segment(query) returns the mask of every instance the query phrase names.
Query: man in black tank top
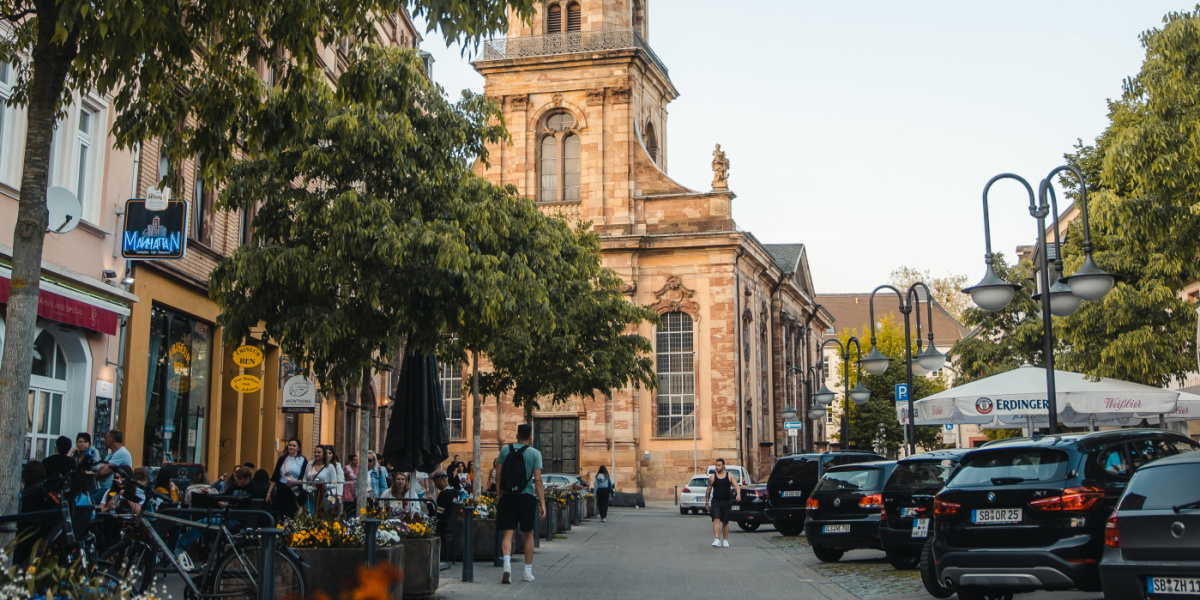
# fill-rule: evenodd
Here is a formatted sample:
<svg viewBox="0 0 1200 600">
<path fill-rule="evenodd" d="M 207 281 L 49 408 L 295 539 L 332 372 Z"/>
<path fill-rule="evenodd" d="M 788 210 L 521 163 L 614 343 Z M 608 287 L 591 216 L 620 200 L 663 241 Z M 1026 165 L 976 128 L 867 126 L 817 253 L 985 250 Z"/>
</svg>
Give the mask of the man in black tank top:
<svg viewBox="0 0 1200 600">
<path fill-rule="evenodd" d="M 728 548 L 729 518 L 734 499 L 740 496 L 740 488 L 736 480 L 725 468 L 725 462 L 723 458 L 716 459 L 714 472 L 709 474 L 708 483 L 706 490 L 706 508 L 712 519 L 714 535 L 713 547 L 723 547 Z"/>
</svg>

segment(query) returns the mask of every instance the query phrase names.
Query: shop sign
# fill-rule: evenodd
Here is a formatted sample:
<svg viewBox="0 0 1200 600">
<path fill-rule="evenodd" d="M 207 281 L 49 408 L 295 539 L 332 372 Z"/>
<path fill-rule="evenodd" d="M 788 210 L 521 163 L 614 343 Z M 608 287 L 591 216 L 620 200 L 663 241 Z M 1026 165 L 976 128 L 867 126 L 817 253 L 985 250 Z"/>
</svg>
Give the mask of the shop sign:
<svg viewBox="0 0 1200 600">
<path fill-rule="evenodd" d="M 187 202 L 183 200 L 171 199 L 163 210 L 152 210 L 145 199 L 130 199 L 126 201 L 124 228 L 122 234 L 122 256 L 127 259 L 181 259 L 185 255 L 187 235 Z"/>
<path fill-rule="evenodd" d="M 281 401 L 281 413 L 315 413 L 316 401 L 316 386 L 312 380 L 302 376 L 293 376 L 284 383 Z"/>
<path fill-rule="evenodd" d="M 243 345 L 234 350 L 233 355 L 233 359 L 236 364 L 243 368 L 251 368 L 256 367 L 263 362 L 264 356 L 261 350 L 255 346 Z"/>
<path fill-rule="evenodd" d="M 232 389 L 241 393 L 252 393 L 262 389 L 262 384 L 261 379 L 255 376 L 247 374 L 243 374 L 233 378 L 231 384 Z"/>
</svg>

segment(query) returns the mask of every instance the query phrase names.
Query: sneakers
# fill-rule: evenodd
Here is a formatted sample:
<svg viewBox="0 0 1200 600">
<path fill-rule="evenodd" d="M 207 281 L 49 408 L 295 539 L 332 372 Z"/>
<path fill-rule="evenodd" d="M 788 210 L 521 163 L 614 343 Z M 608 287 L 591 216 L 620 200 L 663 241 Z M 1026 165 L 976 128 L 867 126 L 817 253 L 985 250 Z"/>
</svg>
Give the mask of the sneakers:
<svg viewBox="0 0 1200 600">
<path fill-rule="evenodd" d="M 727 539 L 726 539 L 722 541 L 722 547 L 725 548 L 729 548 L 730 546 Z"/>
<path fill-rule="evenodd" d="M 606 518 L 602 518 L 602 523 L 607 523 Z"/>
<path fill-rule="evenodd" d="M 531 570 L 525 570 L 523 576 L 523 581 L 527 582 L 531 582 L 535 580 Z"/>
<path fill-rule="evenodd" d="M 511 584 L 511 576 L 510 567 L 505 566 L 502 576 L 501 584 Z"/>
<path fill-rule="evenodd" d="M 180 566 L 186 571 L 191 571 L 195 569 L 195 565 L 188 554 L 185 550 L 179 550 L 175 557 Z"/>
<path fill-rule="evenodd" d="M 714 540 L 712 544 L 712 547 L 721 547 L 721 542 L 720 538 L 714 538 Z"/>
</svg>

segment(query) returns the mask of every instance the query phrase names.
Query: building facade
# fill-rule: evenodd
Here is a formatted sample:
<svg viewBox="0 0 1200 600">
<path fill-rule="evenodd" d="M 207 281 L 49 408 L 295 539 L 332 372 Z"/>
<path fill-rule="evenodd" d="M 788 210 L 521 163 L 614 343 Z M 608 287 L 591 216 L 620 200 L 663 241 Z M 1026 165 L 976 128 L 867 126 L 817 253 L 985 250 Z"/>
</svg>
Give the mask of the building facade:
<svg viewBox="0 0 1200 600">
<path fill-rule="evenodd" d="M 604 264 L 623 277 L 628 300 L 653 307 L 662 316 L 661 326 L 643 325 L 638 331 L 653 342 L 659 384 L 657 390 L 631 389 L 557 406 L 544 406 L 534 413 L 535 444 L 543 451 L 546 472 L 594 474 L 601 465 L 609 466 L 621 491 L 643 491 L 648 498 L 670 498 L 675 487 L 719 457 L 746 466 L 756 479 L 765 477 L 784 445 L 781 410 L 799 399 L 795 374 L 813 362 L 820 333 L 833 324 L 828 314 L 815 309 L 805 247 L 800 244 L 767 245 L 736 227 L 733 218 L 734 195 L 727 182 L 729 163 L 719 146 L 713 152 L 714 179 L 708 192 L 691 190 L 668 177 L 668 104 L 679 95 L 666 67 L 649 46 L 648 2 L 637 0 L 585 0 L 541 2 L 531 23 L 513 19 L 506 38 L 488 41 L 474 66 L 485 78 L 485 94 L 501 107 L 513 143 L 490 147 L 491 166 L 478 171 L 494 184 L 513 185 L 549 213 L 588 223 L 601 235 Z M 512 442 L 524 414 L 508 402 L 485 402 L 481 421 L 483 460 L 489 465 L 503 443 Z M 453 437 L 452 453 L 470 456 L 471 398 L 462 399 L 459 368 L 442 368 Z"/>
</svg>

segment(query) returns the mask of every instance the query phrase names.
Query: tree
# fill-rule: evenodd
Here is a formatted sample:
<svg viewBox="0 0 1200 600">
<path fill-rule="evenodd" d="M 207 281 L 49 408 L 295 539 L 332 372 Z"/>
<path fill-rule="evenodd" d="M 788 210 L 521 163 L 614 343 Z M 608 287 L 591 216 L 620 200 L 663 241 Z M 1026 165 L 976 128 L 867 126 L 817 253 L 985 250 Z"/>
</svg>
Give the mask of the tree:
<svg viewBox="0 0 1200 600">
<path fill-rule="evenodd" d="M 923 281 L 929 286 L 931 294 L 939 305 L 947 311 L 956 320 L 961 322 L 963 311 L 970 306 L 970 299 L 960 291 L 967 285 L 967 277 L 963 275 L 948 275 L 944 277 L 933 277 L 928 269 L 924 271 L 902 265 L 891 273 L 889 283 L 902 290 L 907 290 L 914 282 Z"/>
<path fill-rule="evenodd" d="M 872 392 L 869 401 L 861 406 L 849 403 L 850 428 L 850 448 L 875 449 L 888 456 L 897 456 L 903 445 L 905 434 L 896 414 L 895 385 L 906 382 L 906 375 L 903 326 L 895 321 L 891 315 L 885 315 L 877 332 L 876 341 L 878 350 L 891 360 L 888 369 L 882 374 L 865 376 L 862 384 Z M 914 376 L 911 393 L 914 401 L 947 389 L 941 378 Z M 936 426 L 917 426 L 915 432 L 917 445 L 930 450 L 941 447 L 941 428 Z M 851 389 L 858 384 L 857 371 L 852 364 L 848 382 L 844 381 L 842 370 L 837 371 L 839 384 Z M 846 346 L 850 337 L 858 335 L 858 330 L 843 329 L 838 338 Z M 868 332 L 866 337 L 860 337 L 864 353 L 870 352 Z M 840 399 L 835 402 L 835 414 L 840 415 L 842 407 Z M 870 324 L 864 324 L 862 331 L 870 332 Z M 916 343 L 914 339 L 912 350 L 916 355 Z"/>
<path fill-rule="evenodd" d="M 260 59 L 275 63 L 283 57 L 303 70 L 317 65 L 318 43 L 329 46 L 348 36 L 370 40 L 377 17 L 407 8 L 444 32 L 448 39 L 476 42 L 490 32 L 504 30 L 510 6 L 517 17 L 527 20 L 533 13 L 534 0 L 335 0 L 231 2 L 210 0 L 158 3 L 134 0 L 97 3 L 86 0 L 0 0 L 0 17 L 11 27 L 0 42 L 0 60 L 17 66 L 18 72 L 11 103 L 29 107 L 18 213 L 14 229 L 13 262 L 3 361 L 0 365 L 0 436 L 19 440 L 25 435 L 25 407 L 32 357 L 43 242 L 48 218 L 45 199 L 51 145 L 57 116 L 76 91 L 90 90 L 111 95 L 117 118 L 112 132 L 120 148 L 170 132 L 166 149 L 176 164 L 184 156 L 201 152 L 206 158 L 205 178 L 222 180 L 227 162 L 240 142 L 252 153 L 262 141 L 255 135 L 244 135 L 246 116 L 260 105 L 264 86 L 253 70 Z M 17 484 L 15 477 L 0 481 L 0 513 L 15 513 Z M 8 444 L 0 454 L 4 464 L 19 464 L 20 444 Z M 285 73 L 280 87 L 289 89 L 294 81 Z M 188 115 L 196 118 L 179 125 Z"/>
<path fill-rule="evenodd" d="M 1039 304 L 1030 297 L 1035 291 L 1033 280 L 1026 276 L 1034 270 L 1031 262 L 1025 260 L 1015 267 L 1006 265 L 1002 253 L 997 253 L 993 260 L 993 267 L 1000 278 L 1023 287 L 1007 306 L 997 311 L 988 311 L 972 306 L 964 310 L 962 323 L 973 330 L 970 335 L 957 341 L 948 354 L 956 358 L 957 376 L 954 384 L 959 385 L 1008 371 L 1023 365 L 1044 365 L 1044 342 Z"/>
</svg>

